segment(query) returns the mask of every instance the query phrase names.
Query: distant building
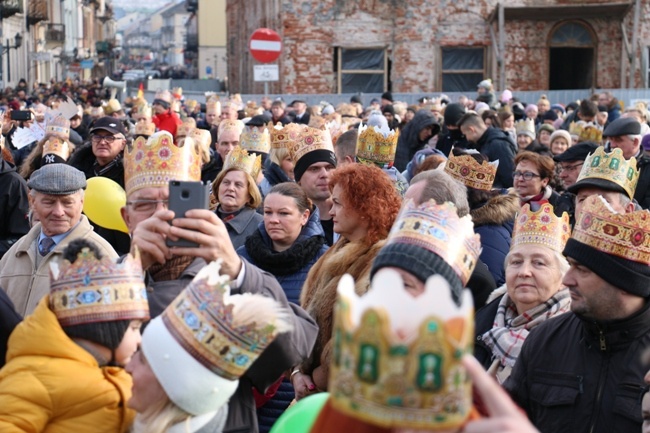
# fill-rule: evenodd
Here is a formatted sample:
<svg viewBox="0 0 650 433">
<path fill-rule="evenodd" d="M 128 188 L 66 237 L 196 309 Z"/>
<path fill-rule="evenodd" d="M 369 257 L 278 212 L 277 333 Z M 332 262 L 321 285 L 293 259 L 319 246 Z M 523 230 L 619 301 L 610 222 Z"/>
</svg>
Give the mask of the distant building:
<svg viewBox="0 0 650 433">
<path fill-rule="evenodd" d="M 227 74 L 226 41 L 227 32 L 226 19 L 226 0 L 186 0 L 186 7 L 190 15 L 187 22 L 187 28 L 185 48 L 185 61 L 191 68 L 197 78 L 225 78 Z"/>
</svg>

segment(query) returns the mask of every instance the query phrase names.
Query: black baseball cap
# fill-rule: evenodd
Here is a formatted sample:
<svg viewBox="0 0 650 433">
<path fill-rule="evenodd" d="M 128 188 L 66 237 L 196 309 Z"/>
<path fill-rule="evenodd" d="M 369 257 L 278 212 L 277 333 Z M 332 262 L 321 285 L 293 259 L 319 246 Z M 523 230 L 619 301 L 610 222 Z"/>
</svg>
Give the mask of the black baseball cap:
<svg viewBox="0 0 650 433">
<path fill-rule="evenodd" d="M 123 123 L 118 119 L 109 116 L 105 116 L 96 120 L 93 125 L 92 129 L 90 131 L 91 134 L 98 130 L 105 130 L 113 134 L 122 134 L 125 138 L 128 134 L 125 128 Z"/>
</svg>

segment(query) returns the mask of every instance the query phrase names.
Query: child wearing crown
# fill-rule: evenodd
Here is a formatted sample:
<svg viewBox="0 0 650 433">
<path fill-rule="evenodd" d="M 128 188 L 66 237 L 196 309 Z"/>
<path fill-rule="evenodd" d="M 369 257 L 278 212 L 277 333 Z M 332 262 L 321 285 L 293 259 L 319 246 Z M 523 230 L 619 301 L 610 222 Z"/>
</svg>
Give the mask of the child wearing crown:
<svg viewBox="0 0 650 433">
<path fill-rule="evenodd" d="M 89 241 L 81 239 L 70 243 L 64 252 L 64 262 L 51 264 L 51 293 L 42 299 L 35 311 L 16 327 L 8 342 L 7 364 L 0 371 L 0 432 L 14 431 L 125 432 L 131 424 L 134 414 L 125 407 L 131 392 L 131 379 L 122 367 L 128 362 L 140 343 L 140 325 L 150 318 L 140 259 L 129 256 L 122 264 L 116 264 L 107 257 L 102 257 L 97 247 Z"/>
</svg>

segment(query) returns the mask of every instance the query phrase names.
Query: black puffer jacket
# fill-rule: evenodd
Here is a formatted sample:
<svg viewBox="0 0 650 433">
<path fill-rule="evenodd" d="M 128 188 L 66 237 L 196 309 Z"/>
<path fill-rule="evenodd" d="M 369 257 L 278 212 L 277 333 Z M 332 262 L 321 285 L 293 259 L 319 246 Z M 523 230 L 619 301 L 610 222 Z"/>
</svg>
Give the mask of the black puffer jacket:
<svg viewBox="0 0 650 433">
<path fill-rule="evenodd" d="M 514 171 L 514 160 L 517 149 L 516 145 L 505 131 L 497 128 L 488 127 L 481 137 L 475 145 L 476 149 L 488 158 L 490 162 L 499 160 L 499 164 L 495 178 L 493 188 L 508 188 L 513 186 L 513 181 L 512 174 Z"/>
</svg>

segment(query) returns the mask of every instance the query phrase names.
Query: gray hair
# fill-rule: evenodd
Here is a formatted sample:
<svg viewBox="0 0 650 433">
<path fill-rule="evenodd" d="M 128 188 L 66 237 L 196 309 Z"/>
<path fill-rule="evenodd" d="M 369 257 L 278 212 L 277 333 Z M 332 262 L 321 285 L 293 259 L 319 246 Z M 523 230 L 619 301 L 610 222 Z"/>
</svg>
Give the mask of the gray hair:
<svg viewBox="0 0 650 433">
<path fill-rule="evenodd" d="M 569 270 L 570 266 L 565 256 L 556 250 L 552 250 L 555 261 L 556 266 L 560 273 L 562 279 L 568 270 Z M 509 259 L 511 252 L 506 255 L 504 262 L 504 269 L 507 268 Z"/>
<path fill-rule="evenodd" d="M 29 190 L 29 195 L 33 198 L 37 197 L 36 196 L 36 193 L 40 193 L 46 195 L 50 195 L 52 194 L 42 193 L 39 191 L 32 189 Z M 78 189 L 80 190 L 74 192 L 70 194 L 62 194 L 65 195 L 70 195 L 79 194 L 81 198 L 85 198 L 84 197 L 85 192 L 84 189 Z"/>
<path fill-rule="evenodd" d="M 437 170 L 427 170 L 416 175 L 411 181 L 410 186 L 420 182 L 426 182 L 419 198 L 419 204 L 427 201 L 433 199 L 439 204 L 450 202 L 454 203 L 457 209 L 458 216 L 462 218 L 469 213 L 469 207 L 467 195 L 467 189 L 465 185 L 457 181 L 444 171 L 436 169 Z"/>
</svg>

